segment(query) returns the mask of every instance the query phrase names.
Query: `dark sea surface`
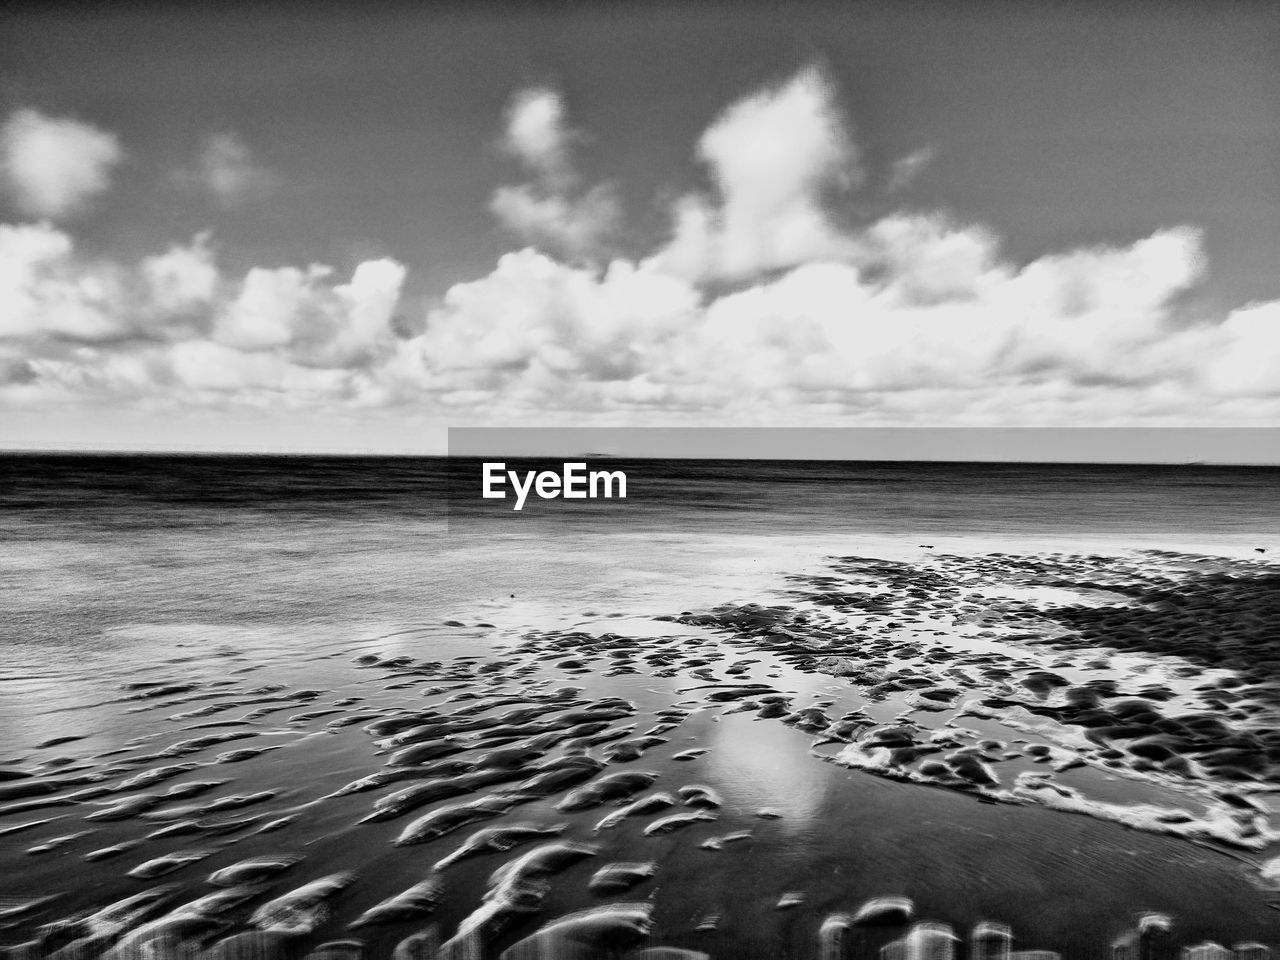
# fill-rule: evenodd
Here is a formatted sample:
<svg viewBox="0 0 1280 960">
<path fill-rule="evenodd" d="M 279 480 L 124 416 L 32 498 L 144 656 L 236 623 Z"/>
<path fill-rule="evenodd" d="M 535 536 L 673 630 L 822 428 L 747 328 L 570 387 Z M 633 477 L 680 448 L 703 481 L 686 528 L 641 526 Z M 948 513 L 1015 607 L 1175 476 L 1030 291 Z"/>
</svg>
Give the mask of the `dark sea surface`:
<svg viewBox="0 0 1280 960">
<path fill-rule="evenodd" d="M 1280 468 L 604 460 L 599 466 L 627 472 L 627 500 L 530 500 L 519 514 L 508 500 L 480 500 L 480 463 L 428 458 L 12 455 L 0 458 L 0 647 L 12 672 L 60 671 L 80 658 L 129 646 L 125 634 L 178 626 L 214 642 L 258 632 L 272 649 L 289 644 L 292 630 L 345 638 L 457 616 L 477 605 L 509 600 L 567 608 L 614 602 L 633 612 L 723 600 L 746 572 L 779 573 L 860 547 L 895 549 L 927 540 L 942 549 L 977 541 L 1014 550 L 1068 544 L 1194 549 L 1246 554 L 1255 547 L 1280 548 Z M 511 462 L 509 468 L 546 467 L 547 463 Z"/>
<path fill-rule="evenodd" d="M 0 767 L 47 761 L 49 739 L 83 738 L 56 748 L 72 770 L 92 751 L 124 750 L 135 737 L 181 738 L 182 727 L 122 695 L 128 684 L 186 679 L 210 685 L 233 676 L 349 694 L 368 678 L 353 678 L 352 657 L 362 652 L 426 659 L 488 655 L 521 630 L 614 620 L 642 632 L 652 616 L 783 596 L 788 575 L 819 570 L 830 555 L 912 559 L 927 551 L 1027 553 L 1167 550 L 1255 560 L 1280 555 L 1280 469 L 1257 467 L 600 460 L 590 466 L 627 473 L 627 500 L 531 500 L 517 513 L 510 501 L 480 499 L 480 462 L 428 458 L 66 455 L 0 456 Z M 736 786 L 749 804 L 782 807 L 789 813 L 774 846 L 760 846 L 747 879 L 706 866 L 708 855 L 664 839 L 673 884 L 711 891 L 721 904 L 744 897 L 735 957 L 753 958 L 752 937 L 792 957 L 798 921 L 746 909 L 756 876 L 829 877 L 824 894 L 809 893 L 813 909 L 844 909 L 878 891 L 910 890 L 922 909 L 960 924 L 995 915 L 1028 933 L 1029 945 L 1063 950 L 1104 939 L 1139 908 L 1169 909 L 1196 936 L 1278 939 L 1277 914 L 1239 859 L 1183 841 L 1048 809 L 983 804 L 949 791 L 897 783 L 808 757 L 806 736 L 791 728 L 764 729 L 737 718 L 691 720 L 685 732 L 712 747 L 717 783 Z M 0 899 L 58 892 L 71 908 L 138 891 L 111 860 L 86 868 L 80 854 L 117 836 L 76 838 L 49 855 L 28 856 L 27 843 L 84 829 L 70 820 L 15 837 L 0 834 Z M 317 754 L 282 750 L 234 772 L 260 789 L 281 778 L 300 802 L 374 770 L 355 726 Z M 316 859 L 360 869 L 351 834 L 353 807 L 317 812 L 303 840 Z M 599 695 L 643 697 L 652 677 L 573 679 Z M 807 696 L 836 695 L 837 679 L 786 675 Z M 86 884 L 68 891 L 67 865 L 85 871 Z M 658 911 L 673 928 L 690 919 L 668 905 Z M 512 461 L 510 469 L 547 468 L 548 462 Z M 390 846 L 377 869 L 394 878 Z M 467 913 L 462 906 L 444 911 L 445 926 Z M 376 707 L 377 690 L 358 689 Z"/>
<path fill-rule="evenodd" d="M 0 458 L 0 525 L 5 647 L 14 658 L 48 643 L 84 651 L 99 634 L 126 626 L 205 622 L 233 626 L 350 626 L 366 620 L 404 622 L 481 600 L 516 597 L 577 603 L 585 596 L 627 598 L 622 581 L 669 576 L 686 589 L 684 574 L 696 569 L 713 578 L 744 555 L 819 558 L 859 542 L 932 540 L 942 547 L 975 540 L 1006 545 L 1089 544 L 1246 552 L 1255 547 L 1280 548 L 1280 468 L 726 461 L 603 460 L 591 466 L 627 472 L 627 500 L 530 500 L 518 514 L 509 500 L 480 500 L 480 462 L 431 458 L 11 455 Z M 548 464 L 512 461 L 510 469 Z M 701 565 L 707 556 L 717 558 L 716 570 Z"/>
</svg>

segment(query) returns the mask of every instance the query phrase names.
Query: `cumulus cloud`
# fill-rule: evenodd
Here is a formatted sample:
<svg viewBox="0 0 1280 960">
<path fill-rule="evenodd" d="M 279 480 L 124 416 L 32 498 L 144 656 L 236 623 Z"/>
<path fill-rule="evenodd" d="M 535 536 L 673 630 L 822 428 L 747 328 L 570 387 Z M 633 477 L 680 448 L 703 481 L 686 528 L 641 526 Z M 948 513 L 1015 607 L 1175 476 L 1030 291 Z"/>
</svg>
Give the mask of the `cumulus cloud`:
<svg viewBox="0 0 1280 960">
<path fill-rule="evenodd" d="M 1207 270 L 1202 232 L 1190 224 L 1155 227 L 1121 242 L 1052 252 L 1027 262 L 1009 256 L 994 229 L 937 212 L 899 210 L 859 221 L 846 210 L 869 175 L 822 73 L 811 69 L 729 106 L 694 146 L 709 175 L 708 187 L 675 202 L 670 235 L 639 257 L 603 257 L 599 224 L 617 215 L 607 204 L 595 214 L 572 161 L 579 136 L 567 124 L 563 99 L 545 89 L 521 95 L 509 112 L 505 144 L 533 179 L 495 194 L 494 207 L 539 243 L 502 256 L 489 274 L 452 285 L 418 323 L 397 321 L 406 268 L 391 259 L 365 261 L 345 277 L 327 266 L 259 266 L 233 277 L 220 270 L 212 238 L 203 234 L 131 265 L 86 261 L 66 233 L 48 224 L 0 226 L 0 400 L 30 403 L 125 397 L 172 403 L 315 407 L 395 406 L 493 422 L 581 421 L 641 423 L 1091 425 L 1280 422 L 1280 301 L 1250 303 L 1217 318 L 1183 316 L 1183 305 Z"/>
<path fill-rule="evenodd" d="M 504 256 L 491 275 L 477 282 L 455 285 L 428 319 L 427 330 L 418 344 L 437 389 L 500 389 L 529 378 L 549 384 L 562 378 L 594 382 L 631 380 L 660 362 L 663 346 L 698 319 L 698 294 L 679 280 L 639 269 L 624 261 L 615 262 L 601 276 L 589 269 L 568 266 L 530 249 Z"/>
<path fill-rule="evenodd" d="M 857 253 L 856 241 L 833 224 L 830 201 L 834 196 L 863 182 L 858 153 L 838 108 L 833 87 L 820 71 L 811 67 L 780 86 L 768 88 L 731 106 L 704 132 L 698 144 L 698 158 L 707 166 L 715 190 L 709 195 L 693 194 L 682 197 L 674 207 L 674 234 L 669 244 L 652 259 L 660 269 L 694 279 L 739 279 L 816 260 L 847 260 Z"/>
<path fill-rule="evenodd" d="M 1154 382 L 1193 378 L 1201 344 L 1197 335 L 1170 329 L 1166 305 L 1198 277 L 1202 258 L 1200 235 L 1189 228 L 1160 231 L 1131 244 L 1042 258 L 1020 267 L 1001 259 L 988 231 L 949 223 L 941 217 L 896 215 L 870 225 L 857 240 L 873 266 L 819 259 L 725 294 L 708 295 L 692 282 L 646 265 L 617 261 L 601 273 L 555 261 L 532 251 L 509 255 L 484 279 L 456 286 L 428 319 L 428 331 L 418 344 L 430 388 L 524 409 L 604 406 L 699 411 L 773 409 L 794 415 L 816 411 L 861 416 L 965 415 L 967 405 L 982 418 L 992 395 L 1029 398 L 1041 417 L 1059 386 L 1074 396 L 1100 385 L 1138 397 Z"/>
<path fill-rule="evenodd" d="M 36 217 L 59 219 L 79 212 L 88 201 L 109 188 L 111 170 L 122 160 L 122 151 L 117 136 L 75 119 L 51 117 L 32 109 L 20 109 L 13 112 L 0 128 L 0 167 L 7 190 L 21 213 Z"/>
<path fill-rule="evenodd" d="M 681 196 L 672 207 L 672 236 L 649 256 L 592 268 L 528 250 L 504 257 L 490 276 L 455 286 L 428 318 L 426 335 L 403 346 L 397 376 L 418 365 L 417 389 L 447 402 L 486 406 L 514 417 L 540 410 L 626 412 L 759 422 L 764 421 L 1015 423 L 1203 422 L 1247 394 L 1256 399 L 1251 417 L 1280 417 L 1276 305 L 1263 303 L 1234 313 L 1222 324 L 1189 325 L 1178 313 L 1180 300 L 1206 270 L 1202 233 L 1189 225 L 1156 229 L 1125 243 L 1066 250 L 1019 264 L 1006 256 L 994 230 L 937 213 L 896 211 L 858 225 L 839 209 L 868 178 L 830 82 L 811 68 L 730 105 L 699 138 L 696 151 L 709 174 L 710 190 Z M 563 170 L 562 111 L 544 101 L 520 142 L 549 169 Z M 934 156 L 929 149 L 902 158 L 887 171 L 889 187 L 901 190 Z"/>
<path fill-rule="evenodd" d="M 275 352 L 300 365 L 317 368 L 350 369 L 367 366 L 394 340 L 391 321 L 406 271 L 400 264 L 384 259 L 358 264 L 349 283 L 332 285 L 332 269 L 318 264 L 304 270 L 292 267 L 250 269 L 236 295 L 217 318 L 212 338 L 218 343 L 244 353 Z"/>
<path fill-rule="evenodd" d="M 198 334 L 205 326 L 201 321 L 211 308 L 220 282 L 206 234 L 198 236 L 188 245 L 176 244 L 164 253 L 145 258 L 135 268 L 78 257 L 70 235 L 47 223 L 0 226 L 0 342 L 29 344 L 34 348 L 51 343 L 87 344 L 180 338 Z"/>
<path fill-rule="evenodd" d="M 144 258 L 139 269 L 146 286 L 147 299 L 157 313 L 163 316 L 177 316 L 201 310 L 213 301 L 219 287 L 220 279 L 210 244 L 211 235 L 206 232 L 197 235 L 189 245 L 173 245 L 165 253 Z"/>
<path fill-rule="evenodd" d="M 572 143 L 577 137 L 567 126 L 566 108 L 562 96 L 556 91 L 546 88 L 531 88 L 518 94 L 509 107 L 503 143 L 507 150 L 540 176 L 550 185 L 562 188 L 571 187 L 576 177 L 571 166 L 570 153 Z"/>
<path fill-rule="evenodd" d="M 356 396 L 369 368 L 390 359 L 397 347 L 392 320 L 406 272 L 400 264 L 387 259 L 361 262 L 344 283 L 325 266 L 252 268 L 242 277 L 227 277 L 219 270 L 210 236 L 204 234 L 133 264 L 103 263 L 80 257 L 69 235 L 47 223 L 0 226 L 0 353 L 0 396 L 22 402 L 67 400 L 88 397 L 119 399 L 162 398 L 171 401 L 301 404 Z"/>
<path fill-rule="evenodd" d="M 65 339 L 91 341 L 115 338 L 128 327 L 118 308 L 122 297 L 122 280 L 114 268 L 79 265 L 72 257 L 73 245 L 70 237 L 48 223 L 29 225 L 0 225 L 0 301 L 5 307 L 0 313 L 0 339 L 13 340 Z"/>
<path fill-rule="evenodd" d="M 204 142 L 193 168 L 178 172 L 179 182 L 206 190 L 222 207 L 234 207 L 270 192 L 277 186 L 278 177 L 256 161 L 249 146 L 239 135 L 229 132 L 212 134 Z"/>
<path fill-rule="evenodd" d="M 1202 330 L 1200 339 L 1210 341 L 1203 356 L 1207 359 L 1202 373 L 1208 386 L 1216 392 L 1229 397 L 1276 397 L 1280 392 L 1280 301 L 1253 304 L 1231 312 L 1223 324 L 1206 335 Z"/>
<path fill-rule="evenodd" d="M 607 183 L 583 188 L 572 161 L 572 148 L 582 137 L 567 125 L 565 102 L 559 92 L 538 87 L 521 92 L 510 106 L 502 145 L 532 176 L 527 183 L 500 186 L 491 198 L 490 209 L 500 222 L 519 236 L 547 248 L 551 252 L 579 258 L 597 259 L 617 227 L 621 211 L 614 187 Z"/>
</svg>

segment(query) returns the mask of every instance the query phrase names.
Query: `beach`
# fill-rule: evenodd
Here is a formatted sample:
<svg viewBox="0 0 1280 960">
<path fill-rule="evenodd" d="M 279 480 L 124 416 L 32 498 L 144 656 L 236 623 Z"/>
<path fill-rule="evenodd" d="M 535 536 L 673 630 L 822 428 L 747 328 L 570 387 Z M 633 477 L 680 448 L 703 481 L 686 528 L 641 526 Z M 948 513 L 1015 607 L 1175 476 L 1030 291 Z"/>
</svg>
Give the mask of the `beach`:
<svg viewBox="0 0 1280 960">
<path fill-rule="evenodd" d="M 0 943 L 15 957 L 759 958 L 1007 956 L 1011 950 L 1085 956 L 1163 956 L 1209 941 L 1246 957 L 1280 941 L 1276 771 L 1280 702 L 1280 473 L 1272 469 L 878 465 L 629 464 L 630 500 L 603 505 L 533 504 L 519 521 L 450 513 L 444 465 L 427 459 L 6 457 L 3 503 L 6 638 L 0 800 Z"/>
</svg>

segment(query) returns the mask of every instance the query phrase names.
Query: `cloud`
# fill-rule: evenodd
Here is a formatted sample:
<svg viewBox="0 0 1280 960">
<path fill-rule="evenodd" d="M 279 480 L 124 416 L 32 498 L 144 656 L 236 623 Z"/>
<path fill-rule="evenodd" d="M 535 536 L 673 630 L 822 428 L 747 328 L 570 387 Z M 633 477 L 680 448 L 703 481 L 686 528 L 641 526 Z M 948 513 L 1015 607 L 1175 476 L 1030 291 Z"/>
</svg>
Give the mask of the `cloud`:
<svg viewBox="0 0 1280 960">
<path fill-rule="evenodd" d="M 394 340 L 391 321 L 405 275 L 402 265 L 386 259 L 360 263 L 347 284 L 331 284 L 332 269 L 316 264 L 304 270 L 292 267 L 252 268 L 245 277 L 236 296 L 218 316 L 212 336 L 217 343 L 245 353 L 275 352 L 302 366 L 317 368 L 352 369 L 371 364 Z"/>
<path fill-rule="evenodd" d="M 0 166 L 6 187 L 21 213 L 29 216 L 60 219 L 79 212 L 89 200 L 109 189 L 111 170 L 122 160 L 122 151 L 116 136 L 74 119 L 49 117 L 33 109 L 20 109 L 13 112 L 0 128 Z"/>
<path fill-rule="evenodd" d="M 1254 304 L 1232 311 L 1221 326 L 1207 333 L 1201 331 L 1201 340 L 1208 341 L 1203 355 L 1207 360 L 1203 370 L 1204 381 L 1211 390 L 1223 396 L 1244 398 L 1275 397 L 1280 393 L 1280 300 Z"/>
<path fill-rule="evenodd" d="M 548 88 L 532 88 L 518 93 L 509 107 L 503 145 L 509 152 L 542 177 L 550 186 L 565 188 L 572 186 L 576 179 L 570 160 L 570 148 L 577 137 L 567 126 L 565 105 L 560 94 Z"/>
<path fill-rule="evenodd" d="M 139 269 L 147 288 L 148 299 L 155 311 L 164 316 L 176 316 L 199 311 L 213 302 L 221 281 L 210 244 L 211 235 L 206 232 L 197 235 L 189 245 L 173 245 L 166 253 L 143 258 Z"/>
<path fill-rule="evenodd" d="M 937 154 L 933 147 L 924 147 L 910 153 L 893 162 L 890 169 L 886 189 L 890 193 L 900 192 L 912 185 L 925 169 L 935 161 Z"/>
<path fill-rule="evenodd" d="M 211 135 L 204 142 L 194 167 L 178 173 L 179 182 L 205 189 L 223 207 L 232 208 L 270 192 L 278 185 L 278 177 L 255 161 L 250 147 L 236 133 L 224 132 Z"/>
<path fill-rule="evenodd" d="M 510 105 L 502 145 L 533 176 L 529 182 L 498 187 L 490 201 L 490 210 L 504 226 L 522 238 L 546 247 L 549 251 L 577 258 L 597 259 L 617 227 L 621 213 L 615 189 L 609 183 L 583 188 L 572 161 L 572 147 L 583 138 L 567 126 L 565 103 L 559 93 L 542 87 L 521 92 Z"/>
<path fill-rule="evenodd" d="M 31 225 L 0 225 L 0 317 L 0 340 L 64 339 L 82 341 L 94 341 L 115 338 L 129 327 L 118 309 L 122 299 L 121 278 L 114 268 L 75 264 L 71 237 L 46 223 Z"/>
<path fill-rule="evenodd" d="M 638 256 L 610 256 L 599 225 L 618 213 L 604 200 L 597 212 L 571 160 L 579 136 L 568 126 L 563 102 L 553 91 L 529 91 L 510 108 L 504 145 L 533 177 L 529 183 L 501 188 L 493 200 L 508 222 L 541 240 L 501 256 L 488 274 L 451 285 L 417 323 L 396 318 L 407 270 L 392 259 L 365 260 L 346 277 L 326 265 L 259 265 L 232 277 L 220 268 L 213 239 L 205 233 L 133 264 L 93 261 L 78 254 L 69 235 L 48 223 L 0 226 L 0 400 L 30 404 L 97 402 L 338 411 L 377 407 L 492 423 L 1071 425 L 1280 423 L 1280 301 L 1250 303 L 1216 318 L 1184 316 L 1184 303 L 1208 270 L 1202 232 L 1191 224 L 1154 227 L 1121 242 L 1056 251 L 1025 262 L 1008 256 L 995 229 L 936 211 L 901 209 L 859 219 L 849 209 L 869 175 L 822 73 L 809 70 L 730 105 L 708 128 L 695 147 L 709 174 L 708 187 L 674 203 L 671 234 Z"/>
<path fill-rule="evenodd" d="M 221 396 L 252 404 L 281 400 L 285 406 L 296 406 L 350 395 L 352 379 L 350 373 L 341 369 L 304 367 L 293 363 L 279 353 L 267 352 L 245 353 L 218 343 L 206 341 L 188 341 L 177 345 L 164 358 L 164 372 L 172 376 L 175 386 L 200 398 Z"/>
<path fill-rule="evenodd" d="M 991 396 L 1028 398 L 1039 416 L 1071 417 L 1069 401 L 1090 393 L 1153 403 L 1152 384 L 1191 383 L 1201 356 L 1199 334 L 1180 333 L 1169 325 L 1168 304 L 1198 279 L 1202 261 L 1200 233 L 1183 227 L 1159 232 L 1130 244 L 1045 257 L 1020 267 L 1001 259 L 989 232 L 934 216 L 897 214 L 874 223 L 853 239 L 867 252 L 864 264 L 817 260 L 726 293 L 708 295 L 693 282 L 648 265 L 616 261 L 602 272 L 562 263 L 530 250 L 505 256 L 490 277 L 456 286 L 428 319 L 427 334 L 416 343 L 426 373 L 422 387 L 498 406 L 510 412 L 601 408 L 698 412 L 763 411 L 769 416 L 823 414 L 862 418 L 991 418 Z M 1235 322 L 1252 339 L 1258 320 Z M 1002 410 L 1000 416 L 1017 420 L 1017 410 Z M 1186 408 L 1186 395 L 1167 398 Z"/>
<path fill-rule="evenodd" d="M 132 265 L 89 260 L 79 256 L 69 235 L 47 223 L 0 227 L 0 353 L 0 397 L 15 402 L 68 402 L 91 397 L 115 402 L 146 399 L 170 402 L 297 405 L 355 396 L 369 369 L 389 359 L 397 349 L 392 320 L 406 273 L 402 265 L 388 259 L 360 262 L 346 282 L 338 282 L 331 267 L 253 267 L 242 278 L 226 277 L 218 268 L 211 239 L 206 233 Z"/>
<path fill-rule="evenodd" d="M 709 195 L 691 194 L 678 199 L 673 212 L 674 235 L 652 261 L 661 269 L 696 280 L 739 279 L 816 260 L 847 260 L 858 254 L 856 244 L 836 226 L 830 212 L 830 199 L 859 185 L 863 179 L 858 153 L 836 104 L 835 90 L 820 70 L 810 67 L 783 84 L 760 91 L 729 107 L 703 134 L 698 143 L 698 158 L 707 166 L 715 190 Z"/>
<path fill-rule="evenodd" d="M 1232 418 L 1280 417 L 1280 377 L 1275 306 L 1265 303 L 1234 313 L 1221 324 L 1188 325 L 1179 304 L 1206 271 L 1202 233 L 1188 225 L 1158 229 L 1125 243 L 1071 249 L 1019 264 L 1005 257 L 995 231 L 939 213 L 895 211 L 856 226 L 847 202 L 868 177 L 831 85 L 821 72 L 811 68 L 732 104 L 709 126 L 696 145 L 712 187 L 676 200 L 671 237 L 652 254 L 595 268 L 531 250 L 505 255 L 490 276 L 455 286 L 428 316 L 426 335 L 402 346 L 396 377 L 417 366 L 417 395 L 517 418 L 548 411 L 710 418 L 715 422 L 808 421 L 950 423 L 1205 422 L 1230 405 Z M 543 100 L 521 143 L 549 169 L 563 170 L 562 111 Z M 901 159 L 888 173 L 899 190 L 934 157 L 927 149 Z"/>
<path fill-rule="evenodd" d="M 145 258 L 134 269 L 108 261 L 89 261 L 77 256 L 71 236 L 47 223 L 0 226 L 0 334 L 0 341 L 38 346 L 53 343 L 67 345 L 182 338 L 200 333 L 206 326 L 202 318 L 211 310 L 220 281 L 206 235 L 199 235 L 188 245 L 174 245 L 165 253 Z"/>
<path fill-rule="evenodd" d="M 618 261 L 599 277 L 590 269 L 567 266 L 529 248 L 503 257 L 491 275 L 477 282 L 455 285 L 447 294 L 441 307 L 431 313 L 419 346 L 439 389 L 481 389 L 499 387 L 525 377 L 598 381 L 627 380 L 641 374 L 654 363 L 661 345 L 697 319 L 698 297 L 685 283 Z"/>
</svg>

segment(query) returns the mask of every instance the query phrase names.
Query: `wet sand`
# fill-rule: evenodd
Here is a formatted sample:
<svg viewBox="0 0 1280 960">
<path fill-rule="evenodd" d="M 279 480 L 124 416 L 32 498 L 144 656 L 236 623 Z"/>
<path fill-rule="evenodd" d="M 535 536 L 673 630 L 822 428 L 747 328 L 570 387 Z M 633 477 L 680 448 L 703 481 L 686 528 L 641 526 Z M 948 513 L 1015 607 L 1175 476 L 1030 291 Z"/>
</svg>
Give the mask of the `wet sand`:
<svg viewBox="0 0 1280 960">
<path fill-rule="evenodd" d="M 573 625 L 513 630 L 476 617 L 445 621 L 370 645 L 316 648 L 313 657 L 250 657 L 234 648 L 178 655 L 153 672 L 127 668 L 100 678 L 101 700 L 43 718 L 44 737 L 12 745 L 0 765 L 0 936 L 9 957 L 490 957 L 781 958 L 1005 956 L 1012 950 L 1054 950 L 1067 957 L 1172 955 L 1192 944 L 1275 943 L 1279 937 L 1280 840 L 1272 823 L 1280 755 L 1280 570 L 1264 556 L 1248 561 L 1155 551 L 1124 554 L 949 554 L 923 546 L 911 560 L 840 556 L 764 599 L 642 617 L 592 612 Z"/>
</svg>

